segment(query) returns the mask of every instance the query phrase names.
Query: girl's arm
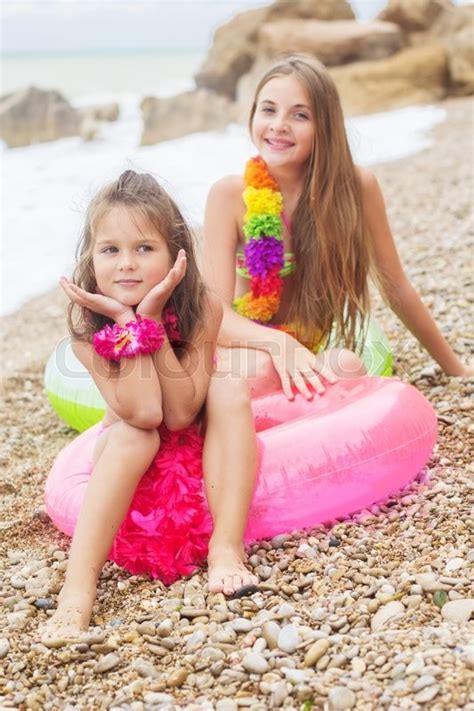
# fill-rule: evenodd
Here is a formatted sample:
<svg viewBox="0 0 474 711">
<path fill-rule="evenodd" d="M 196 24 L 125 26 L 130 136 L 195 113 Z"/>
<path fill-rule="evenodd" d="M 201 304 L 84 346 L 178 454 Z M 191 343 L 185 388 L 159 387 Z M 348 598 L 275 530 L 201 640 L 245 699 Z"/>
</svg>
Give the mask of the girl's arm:
<svg viewBox="0 0 474 711">
<path fill-rule="evenodd" d="M 91 344 L 75 340 L 73 344 L 73 351 L 84 366 L 88 370 L 107 404 L 116 415 L 132 426 L 143 429 L 153 429 L 159 427 L 162 421 L 161 390 L 159 380 L 150 354 L 141 354 L 131 359 L 122 358 L 114 370 L 107 360 L 98 355 Z M 134 313 L 126 322 L 134 319 Z"/>
<path fill-rule="evenodd" d="M 152 359 L 149 354 L 141 354 L 132 359 L 121 359 L 117 366 L 113 366 L 105 359 L 99 356 L 90 342 L 73 341 L 73 351 L 92 376 L 105 401 L 115 414 L 129 424 L 142 429 L 152 429 L 158 427 L 162 420 L 161 395 L 160 383 L 156 374 Z M 105 295 L 88 293 L 62 276 L 59 283 L 70 300 L 81 307 L 103 315 L 115 321 L 120 327 L 136 318 L 132 309 Z"/>
<path fill-rule="evenodd" d="M 399 258 L 389 224 L 383 197 L 378 181 L 370 171 L 358 168 L 362 189 L 364 218 L 371 236 L 375 262 L 384 282 L 384 295 L 393 311 L 448 375 L 459 376 L 471 373 L 473 369 L 465 366 L 454 352 L 439 330 L 432 316 L 405 274 Z"/>
<path fill-rule="evenodd" d="M 162 397 L 163 421 L 169 430 L 181 430 L 194 421 L 205 401 L 210 378 L 214 369 L 214 360 L 218 333 L 222 318 L 222 306 L 218 298 L 210 293 L 206 293 L 203 317 L 203 328 L 194 330 L 192 343 L 185 344 L 183 355 L 179 361 L 166 337 L 161 349 L 153 354 L 152 359 L 155 371 L 160 383 Z M 187 258 L 184 250 L 180 250 L 175 263 L 165 278 L 151 289 L 138 306 L 136 313 L 159 322 L 164 308 L 174 290 L 184 277 L 187 266 Z"/>
<path fill-rule="evenodd" d="M 172 431 L 183 429 L 195 420 L 205 401 L 211 376 L 214 370 L 214 362 L 218 333 L 222 317 L 222 306 L 218 298 L 209 292 L 205 299 L 203 328 L 195 334 L 191 343 L 187 344 L 179 361 L 167 338 L 159 351 L 153 354 L 153 361 L 161 387 L 163 414 L 163 421 L 167 428 Z"/>
<path fill-rule="evenodd" d="M 204 226 L 203 270 L 206 283 L 220 297 L 223 307 L 223 317 L 218 339 L 219 345 L 227 347 L 243 347 L 272 352 L 280 336 L 275 330 L 255 323 L 235 312 L 232 307 L 235 287 L 235 262 L 238 243 L 238 224 L 236 212 L 236 195 L 240 196 L 242 192 L 242 179 L 237 176 L 229 176 L 220 180 L 211 188 L 207 201 Z"/>
</svg>

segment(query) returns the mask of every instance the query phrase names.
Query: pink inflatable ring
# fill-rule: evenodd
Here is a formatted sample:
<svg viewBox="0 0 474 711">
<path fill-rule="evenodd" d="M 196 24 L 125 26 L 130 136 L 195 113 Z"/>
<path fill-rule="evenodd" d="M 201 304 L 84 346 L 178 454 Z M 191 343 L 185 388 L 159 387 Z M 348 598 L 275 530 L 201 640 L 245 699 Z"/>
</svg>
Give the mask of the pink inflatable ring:
<svg viewBox="0 0 474 711">
<path fill-rule="evenodd" d="M 257 398 L 252 402 L 259 449 L 259 470 L 245 538 L 247 543 L 260 539 L 344 517 L 385 498 L 409 484 L 428 460 L 436 440 L 437 422 L 434 410 L 422 394 L 413 387 L 398 380 L 378 377 L 339 380 L 322 395 L 308 402 L 299 395 L 290 403 L 280 391 Z M 96 425 L 79 436 L 59 454 L 47 479 L 45 497 L 47 510 L 54 524 L 66 534 L 72 535 L 91 472 L 92 453 L 101 425 Z M 136 514 L 148 523 L 160 516 L 160 501 L 154 503 L 155 510 Z M 147 567 L 133 567 L 115 556 L 115 560 L 134 572 L 143 572 Z M 210 526 L 200 519 L 198 530 L 208 535 Z M 157 526 L 155 537 L 159 543 L 161 528 Z M 198 488 L 202 491 L 202 481 L 199 474 Z"/>
</svg>

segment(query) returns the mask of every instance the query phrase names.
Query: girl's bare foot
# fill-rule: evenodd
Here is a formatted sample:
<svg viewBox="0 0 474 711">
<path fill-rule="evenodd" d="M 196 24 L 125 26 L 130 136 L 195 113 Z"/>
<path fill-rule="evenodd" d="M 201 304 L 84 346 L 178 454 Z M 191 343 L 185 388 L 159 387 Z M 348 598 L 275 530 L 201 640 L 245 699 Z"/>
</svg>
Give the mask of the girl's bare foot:
<svg viewBox="0 0 474 711">
<path fill-rule="evenodd" d="M 77 593 L 79 592 L 66 593 L 63 588 L 60 594 L 58 602 L 58 606 L 54 614 L 43 627 L 40 631 L 41 637 L 41 642 L 46 646 L 61 646 L 59 642 L 66 644 L 70 641 L 79 638 L 84 631 L 88 629 L 93 606 L 95 598 L 95 593 L 91 594 L 85 592 Z"/>
<path fill-rule="evenodd" d="M 228 596 L 232 596 L 239 592 L 242 588 L 251 587 L 255 587 L 258 583 L 258 578 L 250 573 L 245 565 L 246 557 L 243 546 L 240 545 L 213 543 L 212 540 L 209 546 L 208 563 L 208 579 L 209 593 L 222 592 Z"/>
</svg>

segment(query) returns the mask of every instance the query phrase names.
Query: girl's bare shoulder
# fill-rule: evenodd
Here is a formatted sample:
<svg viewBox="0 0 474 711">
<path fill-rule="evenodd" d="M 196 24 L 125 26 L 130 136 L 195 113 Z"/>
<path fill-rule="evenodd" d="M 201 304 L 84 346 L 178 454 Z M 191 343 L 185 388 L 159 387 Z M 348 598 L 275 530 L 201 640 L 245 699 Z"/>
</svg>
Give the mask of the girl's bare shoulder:
<svg viewBox="0 0 474 711">
<path fill-rule="evenodd" d="M 365 167 L 356 165 L 355 168 L 357 177 L 358 177 L 360 184 L 364 197 L 370 195 L 378 187 L 378 183 L 376 177 L 373 172 L 369 169 Z"/>
<path fill-rule="evenodd" d="M 243 177 L 239 175 L 229 175 L 220 179 L 212 185 L 209 195 L 210 199 L 224 200 L 234 202 L 242 199 L 242 193 L 244 189 L 244 184 Z"/>
</svg>

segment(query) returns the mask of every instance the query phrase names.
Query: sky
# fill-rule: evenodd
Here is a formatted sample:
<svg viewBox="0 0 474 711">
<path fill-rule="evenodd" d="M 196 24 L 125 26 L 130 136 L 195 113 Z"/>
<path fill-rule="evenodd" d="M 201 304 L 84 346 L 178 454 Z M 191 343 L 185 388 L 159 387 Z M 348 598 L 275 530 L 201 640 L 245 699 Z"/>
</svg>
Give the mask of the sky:
<svg viewBox="0 0 474 711">
<path fill-rule="evenodd" d="M 3 0 L 1 4 L 2 22 L 2 50 L 4 54 L 44 52 L 122 51 L 184 49 L 195 50 L 204 49 L 209 45 L 214 31 L 217 27 L 240 11 L 269 4 L 263 0 Z M 387 4 L 387 0 L 353 0 L 352 5 L 360 19 L 371 19 Z"/>
</svg>

